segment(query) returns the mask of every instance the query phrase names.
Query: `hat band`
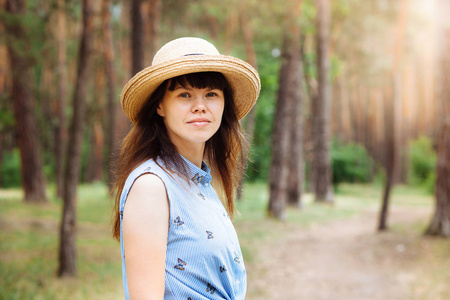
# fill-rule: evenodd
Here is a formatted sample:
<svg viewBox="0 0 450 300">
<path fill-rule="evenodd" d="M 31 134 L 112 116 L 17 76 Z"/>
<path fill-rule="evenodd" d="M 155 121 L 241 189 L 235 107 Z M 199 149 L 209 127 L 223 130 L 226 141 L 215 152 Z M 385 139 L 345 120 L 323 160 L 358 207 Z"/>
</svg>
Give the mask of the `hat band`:
<svg viewBox="0 0 450 300">
<path fill-rule="evenodd" d="M 187 56 L 200 55 L 205 55 L 202 53 L 193 53 L 191 54 L 186 54 L 183 56 Z"/>
</svg>

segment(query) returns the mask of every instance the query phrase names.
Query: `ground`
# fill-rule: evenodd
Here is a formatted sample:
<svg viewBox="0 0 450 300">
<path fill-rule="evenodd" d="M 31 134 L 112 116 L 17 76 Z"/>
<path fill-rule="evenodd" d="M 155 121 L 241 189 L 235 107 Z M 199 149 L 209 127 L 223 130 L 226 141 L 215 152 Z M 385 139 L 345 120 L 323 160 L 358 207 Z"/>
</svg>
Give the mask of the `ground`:
<svg viewBox="0 0 450 300">
<path fill-rule="evenodd" d="M 375 232 L 381 191 L 378 186 L 354 185 L 341 186 L 333 206 L 314 204 L 311 193 L 303 196 L 303 210 L 288 209 L 287 221 L 281 222 L 266 217 L 268 190 L 264 184 L 253 184 L 248 187 L 245 201 L 237 202 L 239 214 L 234 218 L 248 273 L 248 288 L 246 300 L 320 300 L 324 299 L 341 300 L 450 300 L 450 240 L 423 236 L 423 232 L 430 220 L 433 210 L 433 196 L 413 187 L 398 187 L 394 191 L 389 211 L 389 231 L 381 233 Z M 77 248 L 79 274 L 77 278 L 62 280 L 54 276 L 58 266 L 59 227 L 61 212 L 61 201 L 54 198 L 46 205 L 23 205 L 20 190 L 0 190 L 0 299 L 69 299 L 73 300 L 90 299 L 123 299 L 120 252 L 119 244 L 111 238 L 109 214 L 111 209 L 105 184 L 79 186 Z"/>
<path fill-rule="evenodd" d="M 390 219 L 395 221 L 390 225 L 398 229 L 393 232 L 376 233 L 377 212 L 373 209 L 349 219 L 334 221 L 327 224 L 317 225 L 305 229 L 298 226 L 294 229 L 290 228 L 288 237 L 282 241 L 263 246 L 255 253 L 256 257 L 248 264 L 249 290 L 246 300 L 267 299 L 345 300 L 362 299 L 366 300 L 443 299 L 450 299 L 450 289 L 448 283 L 435 283 L 431 292 L 426 283 L 422 285 L 418 282 L 422 277 L 425 262 L 424 251 L 427 246 L 427 238 L 418 233 L 402 233 L 401 228 L 406 228 L 422 220 L 427 220 L 431 213 L 429 209 L 402 208 L 391 211 Z"/>
</svg>

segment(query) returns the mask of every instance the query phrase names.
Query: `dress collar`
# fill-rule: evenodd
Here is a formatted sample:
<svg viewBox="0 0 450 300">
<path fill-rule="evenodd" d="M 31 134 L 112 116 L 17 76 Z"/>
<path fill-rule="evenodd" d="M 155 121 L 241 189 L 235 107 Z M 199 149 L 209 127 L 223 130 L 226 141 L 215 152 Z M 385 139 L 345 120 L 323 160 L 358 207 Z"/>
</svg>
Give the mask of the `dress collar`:
<svg viewBox="0 0 450 300">
<path fill-rule="evenodd" d="M 188 172 L 188 177 L 195 183 L 200 183 L 203 185 L 208 186 L 212 180 L 211 171 L 207 165 L 203 160 L 202 163 L 202 167 L 200 168 L 188 160 L 180 154 L 180 155 L 186 163 L 188 167 L 186 171 Z"/>
</svg>

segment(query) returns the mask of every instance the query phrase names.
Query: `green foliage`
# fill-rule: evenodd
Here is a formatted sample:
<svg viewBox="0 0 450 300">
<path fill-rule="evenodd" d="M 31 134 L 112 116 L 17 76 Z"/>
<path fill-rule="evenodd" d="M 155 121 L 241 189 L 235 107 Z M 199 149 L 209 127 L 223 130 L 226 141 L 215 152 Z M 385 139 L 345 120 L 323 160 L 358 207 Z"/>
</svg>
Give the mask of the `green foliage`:
<svg viewBox="0 0 450 300">
<path fill-rule="evenodd" d="M 432 141 L 428 138 L 423 136 L 419 138 L 410 142 L 410 158 L 409 165 L 410 163 L 409 174 L 409 183 L 417 185 L 421 185 L 427 189 L 430 193 L 434 191 L 435 182 L 436 178 L 435 172 L 436 160 L 436 154 L 432 146 Z"/>
<path fill-rule="evenodd" d="M 331 154 L 333 173 L 333 186 L 343 182 L 355 183 L 356 182 L 366 183 L 371 181 L 373 173 L 374 163 L 364 147 L 356 143 L 342 144 L 336 141 L 333 141 L 331 150 Z"/>
<path fill-rule="evenodd" d="M 20 154 L 18 148 L 14 148 L 12 152 L 5 152 L 3 153 L 1 169 L 1 187 L 4 188 L 16 187 L 20 187 L 21 185 L 20 164 L 21 166 L 20 158 Z"/>
<path fill-rule="evenodd" d="M 278 80 L 280 59 L 273 57 L 271 53 L 273 45 L 267 43 L 257 48 L 258 54 L 258 65 L 262 88 L 260 96 L 255 107 L 256 111 L 255 129 L 251 147 L 251 160 L 247 172 L 248 179 L 253 180 L 260 179 L 264 180 L 268 178 L 271 159 L 271 144 L 272 128 L 275 109 L 276 96 L 278 88 Z"/>
</svg>

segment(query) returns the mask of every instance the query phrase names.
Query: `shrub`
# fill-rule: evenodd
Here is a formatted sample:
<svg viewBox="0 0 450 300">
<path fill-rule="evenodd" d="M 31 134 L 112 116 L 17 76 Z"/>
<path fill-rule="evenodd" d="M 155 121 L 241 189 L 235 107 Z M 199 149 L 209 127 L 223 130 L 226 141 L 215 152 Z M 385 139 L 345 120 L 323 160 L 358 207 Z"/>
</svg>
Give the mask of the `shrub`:
<svg viewBox="0 0 450 300">
<path fill-rule="evenodd" d="M 433 191 L 435 182 L 436 152 L 433 149 L 431 140 L 428 138 L 423 136 L 419 138 L 410 142 L 409 172 L 408 180 L 410 184 L 421 185 L 431 192 Z"/>
<path fill-rule="evenodd" d="M 20 166 L 20 156 L 19 151 L 16 147 L 12 152 L 3 152 L 1 171 L 1 188 L 17 187 L 21 187 Z"/>
<path fill-rule="evenodd" d="M 357 182 L 370 182 L 372 179 L 374 164 L 372 159 L 364 147 L 356 143 L 342 144 L 336 141 L 333 141 L 331 149 L 331 154 L 333 173 L 333 185 L 337 185 L 342 182 L 348 182 L 352 183 Z"/>
</svg>

